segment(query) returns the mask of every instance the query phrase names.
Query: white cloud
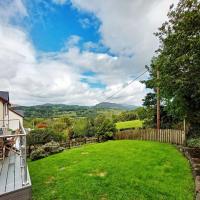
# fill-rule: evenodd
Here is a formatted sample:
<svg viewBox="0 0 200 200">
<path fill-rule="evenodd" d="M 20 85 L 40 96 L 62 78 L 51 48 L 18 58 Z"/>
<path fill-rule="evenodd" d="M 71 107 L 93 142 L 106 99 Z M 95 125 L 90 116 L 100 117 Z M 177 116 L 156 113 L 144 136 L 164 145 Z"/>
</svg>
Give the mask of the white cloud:
<svg viewBox="0 0 200 200">
<path fill-rule="evenodd" d="M 89 19 L 87 18 L 82 18 L 84 19 L 79 19 L 79 22 L 83 28 L 87 28 L 90 27 L 91 23 Z"/>
<path fill-rule="evenodd" d="M 105 1 L 73 0 L 73 5 L 82 10 L 92 12 L 101 20 L 100 32 L 102 36 L 102 43 L 110 48 L 112 52 L 116 53 L 119 56 L 113 56 L 106 53 L 95 53 L 90 51 L 90 48 L 96 48 L 93 43 L 89 42 L 85 44 L 86 49 L 81 51 L 77 45 L 81 39 L 80 37 L 75 35 L 71 36 L 66 43 L 66 47 L 59 52 L 43 53 L 36 51 L 25 31 L 10 24 L 10 19 L 16 16 L 22 17 L 29 16 L 22 1 L 18 0 L 13 0 L 8 4 L 4 3 L 0 3 L 0 83 L 0 90 L 9 90 L 11 94 L 11 98 L 14 103 L 25 105 L 45 103 L 59 103 L 89 105 L 95 104 L 106 99 L 106 97 L 111 95 L 121 88 L 129 80 L 131 76 L 136 76 L 143 71 L 144 65 L 148 63 L 155 49 L 157 44 L 152 34 L 161 23 L 165 17 L 168 7 L 172 0 L 166 1 L 151 0 L 147 3 L 146 1 L 113 1 L 115 0 Z M 145 87 L 138 80 L 126 88 L 118 95 L 112 101 L 119 103 L 135 104 L 139 105 L 145 93 Z M 81 81 L 82 75 L 86 71 L 93 71 L 97 75 L 94 77 L 88 77 L 88 82 L 100 82 L 108 85 L 104 90 L 91 88 L 88 84 Z M 54 0 L 54 3 L 63 4 L 68 1 L 62 0 Z M 8 8 L 9 13 L 4 12 Z"/>
<path fill-rule="evenodd" d="M 170 4 L 178 2 L 175 0 L 151 0 L 147 1 L 143 0 L 132 0 L 120 1 L 112 0 L 106 1 L 92 0 L 94 1 L 86 0 L 85 1 L 79 0 L 72 0 L 73 6 L 80 10 L 93 13 L 100 20 L 101 24 L 99 30 L 101 34 L 102 38 L 102 43 L 111 49 L 112 52 L 122 55 L 133 55 L 134 59 L 132 64 L 134 68 L 144 68 L 144 65 L 149 63 L 151 57 L 158 46 L 158 41 L 153 35 L 153 34 L 166 18 L 167 14 Z"/>
<path fill-rule="evenodd" d="M 0 21 L 1 23 L 5 23 L 10 22 L 8 21 L 12 19 L 17 17 L 15 16 L 18 16 L 18 18 L 28 16 L 28 14 L 25 6 L 24 5 L 22 0 L 10 0 L 12 1 L 2 0 L 4 1 L 0 1 Z"/>
<path fill-rule="evenodd" d="M 85 105 L 91 105 L 103 100 L 113 92 L 115 92 L 115 88 L 112 84 L 119 83 L 124 80 L 117 78 L 119 73 L 123 73 L 123 68 L 121 71 L 115 72 L 115 66 L 120 64 L 120 60 L 118 58 L 103 54 L 94 53 L 86 51 L 81 52 L 77 47 L 71 47 L 67 50 L 58 53 L 42 54 L 38 60 L 37 58 L 38 54 L 23 31 L 9 26 L 1 26 L 0 37 L 0 42 L 2 46 L 0 49 L 0 83 L 1 81 L 0 90 L 9 90 L 11 94 L 11 99 L 16 103 L 24 105 L 25 104 L 37 104 L 49 102 L 54 103 L 80 104 Z M 104 92 L 99 89 L 91 89 L 87 84 L 80 81 L 83 71 L 91 70 L 97 73 L 94 82 L 98 80 L 107 83 L 108 85 Z M 140 100 L 136 99 L 130 102 L 138 104 Z M 141 84 L 142 91 L 144 95 L 144 86 Z M 107 71 L 114 71 L 111 74 Z M 133 85 L 133 89 L 138 87 Z"/>
<path fill-rule="evenodd" d="M 76 35 L 71 35 L 68 39 L 65 44 L 65 48 L 63 49 L 67 49 L 74 46 L 78 45 L 78 43 L 79 43 L 81 39 L 80 36 Z"/>
</svg>

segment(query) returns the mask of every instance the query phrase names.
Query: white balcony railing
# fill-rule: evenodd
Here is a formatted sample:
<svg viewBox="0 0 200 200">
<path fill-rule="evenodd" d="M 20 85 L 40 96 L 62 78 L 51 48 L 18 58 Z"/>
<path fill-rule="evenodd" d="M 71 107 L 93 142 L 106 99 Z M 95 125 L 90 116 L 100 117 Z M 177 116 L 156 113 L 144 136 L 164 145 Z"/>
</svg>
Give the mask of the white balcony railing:
<svg viewBox="0 0 200 200">
<path fill-rule="evenodd" d="M 0 120 L 0 138 L 4 138 L 2 139 L 7 140 L 10 138 L 14 138 L 15 143 L 14 148 L 16 151 L 16 152 L 20 157 L 22 171 L 23 185 L 24 186 L 26 186 L 31 183 L 28 177 L 28 172 L 27 163 L 26 156 L 27 158 L 26 149 L 26 132 L 20 120 L 16 119 L 17 120 Z M 11 123 L 13 128 L 14 126 L 16 129 L 14 130 L 10 128 L 10 127 Z"/>
</svg>

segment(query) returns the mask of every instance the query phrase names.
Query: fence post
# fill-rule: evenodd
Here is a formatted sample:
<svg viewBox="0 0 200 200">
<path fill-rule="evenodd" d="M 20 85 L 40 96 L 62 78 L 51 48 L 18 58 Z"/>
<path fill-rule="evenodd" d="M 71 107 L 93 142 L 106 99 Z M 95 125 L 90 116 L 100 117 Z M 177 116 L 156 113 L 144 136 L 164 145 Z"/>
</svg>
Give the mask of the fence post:
<svg viewBox="0 0 200 200">
<path fill-rule="evenodd" d="M 183 138 L 183 144 L 185 147 L 186 143 L 186 122 L 184 117 L 183 124 L 184 131 Z"/>
</svg>

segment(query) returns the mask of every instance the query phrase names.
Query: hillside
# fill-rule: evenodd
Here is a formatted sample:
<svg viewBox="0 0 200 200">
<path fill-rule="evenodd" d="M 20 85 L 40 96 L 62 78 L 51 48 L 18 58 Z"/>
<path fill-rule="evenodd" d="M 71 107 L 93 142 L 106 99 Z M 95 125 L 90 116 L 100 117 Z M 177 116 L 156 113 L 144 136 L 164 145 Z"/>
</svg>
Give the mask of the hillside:
<svg viewBox="0 0 200 200">
<path fill-rule="evenodd" d="M 103 103 L 101 103 L 94 106 L 83 106 L 75 105 L 55 104 L 49 104 L 49 103 L 41 105 L 29 106 L 18 106 L 12 107 L 16 110 L 20 110 L 23 111 L 25 117 L 40 117 L 44 118 L 55 117 L 64 115 L 68 115 L 72 117 L 93 117 L 97 115 L 97 113 L 107 114 L 105 115 L 110 116 L 113 114 L 116 114 L 124 110 L 127 110 L 137 108 L 134 106 L 124 105 L 106 102 Z"/>
<path fill-rule="evenodd" d="M 24 116 L 27 117 L 44 117 L 42 118 L 49 117 L 54 117 L 67 114 L 73 116 L 77 115 L 76 114 L 80 115 L 79 114 L 88 111 L 86 112 L 90 112 L 90 107 L 84 106 L 73 105 L 57 104 L 42 104 L 44 105 L 26 106 L 18 106 L 13 108 L 16 110 L 21 110 L 24 112 Z"/>
<path fill-rule="evenodd" d="M 119 104 L 107 102 L 103 102 L 101 103 L 100 103 L 94 106 L 97 108 L 103 108 L 112 109 L 116 109 L 129 110 L 137 108 L 138 107 L 133 105 Z"/>
</svg>

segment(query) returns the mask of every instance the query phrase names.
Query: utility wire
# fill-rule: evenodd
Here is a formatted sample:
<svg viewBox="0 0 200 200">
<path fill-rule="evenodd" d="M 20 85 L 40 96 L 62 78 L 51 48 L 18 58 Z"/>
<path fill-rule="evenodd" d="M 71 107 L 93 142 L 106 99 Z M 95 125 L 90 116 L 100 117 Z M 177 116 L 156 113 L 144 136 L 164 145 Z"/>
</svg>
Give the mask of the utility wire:
<svg viewBox="0 0 200 200">
<path fill-rule="evenodd" d="M 106 98 L 103 102 L 105 102 L 105 101 L 113 99 L 113 97 L 117 94 L 118 94 L 124 89 L 130 85 L 134 82 L 139 78 L 145 74 L 145 73 L 149 71 L 147 70 L 145 71 L 141 74 L 128 83 L 123 85 L 122 88 L 121 88 L 116 92 L 110 96 Z"/>
</svg>

